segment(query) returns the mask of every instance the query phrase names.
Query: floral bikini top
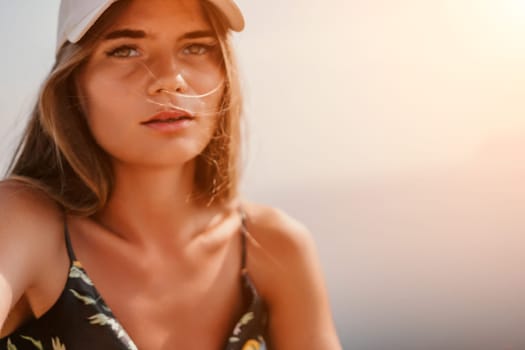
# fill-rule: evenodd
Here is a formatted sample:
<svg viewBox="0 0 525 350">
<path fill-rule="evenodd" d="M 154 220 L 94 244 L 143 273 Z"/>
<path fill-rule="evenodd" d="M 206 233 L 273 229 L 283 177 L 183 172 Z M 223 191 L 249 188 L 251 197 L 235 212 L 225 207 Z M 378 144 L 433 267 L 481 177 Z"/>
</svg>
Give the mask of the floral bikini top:
<svg viewBox="0 0 525 350">
<path fill-rule="evenodd" d="M 6 337 L 0 339 L 0 350 L 134 350 L 138 348 L 128 335 L 105 302 L 82 266 L 75 256 L 66 225 L 65 230 L 65 240 L 70 261 L 69 275 L 64 288 L 59 298 L 55 303 L 44 315 L 25 324 Z M 246 270 L 246 229 L 244 215 L 241 228 L 242 250 L 242 259 L 241 282 L 243 293 L 249 302 L 248 306 L 223 345 L 224 350 L 267 350 L 267 323 L 268 315 L 266 306 L 260 297 Z"/>
</svg>

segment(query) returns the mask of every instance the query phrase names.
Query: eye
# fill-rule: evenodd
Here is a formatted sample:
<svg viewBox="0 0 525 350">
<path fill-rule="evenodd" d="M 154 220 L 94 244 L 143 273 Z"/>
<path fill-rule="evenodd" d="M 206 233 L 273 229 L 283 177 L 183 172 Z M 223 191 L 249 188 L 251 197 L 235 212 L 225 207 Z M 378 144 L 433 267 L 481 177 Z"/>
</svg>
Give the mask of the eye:
<svg viewBox="0 0 525 350">
<path fill-rule="evenodd" d="M 204 44 L 190 44 L 184 48 L 184 54 L 195 55 L 203 55 L 208 53 L 214 49 L 215 49 L 216 45 Z"/>
<path fill-rule="evenodd" d="M 110 57 L 125 58 L 141 56 L 137 48 L 132 46 L 127 45 L 123 45 L 108 51 L 106 53 L 107 56 Z"/>
</svg>

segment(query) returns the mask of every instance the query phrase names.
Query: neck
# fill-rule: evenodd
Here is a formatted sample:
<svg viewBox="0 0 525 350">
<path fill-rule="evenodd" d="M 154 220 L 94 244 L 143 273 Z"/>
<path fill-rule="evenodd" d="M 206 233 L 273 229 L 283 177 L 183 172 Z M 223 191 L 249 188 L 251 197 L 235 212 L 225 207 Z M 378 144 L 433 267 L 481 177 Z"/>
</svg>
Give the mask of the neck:
<svg viewBox="0 0 525 350">
<path fill-rule="evenodd" d="M 192 199 L 192 195 L 194 188 L 194 162 L 190 162 L 176 168 L 140 169 L 117 164 L 114 168 L 115 184 L 110 198 L 104 209 L 95 215 L 94 219 L 111 231 L 122 238 L 145 246 L 153 244 L 184 244 L 191 240 L 200 230 L 205 229 L 206 221 L 209 221 L 213 208 L 208 208 Z"/>
</svg>

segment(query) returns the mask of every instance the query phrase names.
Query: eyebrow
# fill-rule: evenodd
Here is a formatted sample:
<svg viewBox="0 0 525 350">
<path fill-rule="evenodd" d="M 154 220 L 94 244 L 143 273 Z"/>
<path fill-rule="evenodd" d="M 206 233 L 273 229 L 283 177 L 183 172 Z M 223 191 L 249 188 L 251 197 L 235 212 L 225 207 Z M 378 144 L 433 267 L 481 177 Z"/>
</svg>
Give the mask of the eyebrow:
<svg viewBox="0 0 525 350">
<path fill-rule="evenodd" d="M 121 30 L 117 30 L 110 32 L 106 35 L 105 34 L 104 40 L 109 40 L 123 38 L 144 38 L 147 36 L 145 31 L 141 30 L 123 29 L 119 29 Z"/>
<path fill-rule="evenodd" d="M 209 37 L 215 37 L 215 34 L 211 31 L 206 30 L 202 30 L 200 31 L 196 31 L 185 33 L 182 37 L 182 39 L 191 39 Z"/>
<path fill-rule="evenodd" d="M 121 29 L 110 32 L 104 36 L 104 40 L 112 40 L 116 39 L 125 38 L 141 39 L 147 37 L 147 33 L 143 30 L 125 29 Z M 213 37 L 215 36 L 213 32 L 208 30 L 197 30 L 199 31 L 194 31 L 186 33 L 180 39 L 191 39 L 209 37 Z"/>
</svg>

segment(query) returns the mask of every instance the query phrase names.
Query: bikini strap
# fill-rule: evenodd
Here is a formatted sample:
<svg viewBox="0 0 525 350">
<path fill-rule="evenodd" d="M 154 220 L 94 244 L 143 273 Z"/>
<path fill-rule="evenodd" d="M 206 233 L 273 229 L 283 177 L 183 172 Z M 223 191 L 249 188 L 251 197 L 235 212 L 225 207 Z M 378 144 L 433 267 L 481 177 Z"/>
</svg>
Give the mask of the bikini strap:
<svg viewBox="0 0 525 350">
<path fill-rule="evenodd" d="M 247 271 L 246 263 L 247 257 L 247 237 L 246 237 L 248 233 L 246 225 L 246 215 L 243 209 L 239 207 L 239 211 L 241 218 L 241 249 L 242 247 L 241 254 L 241 269 L 242 273 L 246 273 Z"/>
<path fill-rule="evenodd" d="M 239 211 L 241 218 L 241 242 L 242 246 L 241 267 L 241 277 L 245 290 L 248 294 L 245 295 L 246 300 L 250 300 L 250 307 L 252 310 L 254 306 L 260 299 L 259 294 L 256 288 L 249 275 L 247 267 L 247 238 L 249 234 L 247 227 L 247 216 L 244 210 L 239 206 Z"/>
<path fill-rule="evenodd" d="M 72 247 L 69 230 L 68 229 L 67 220 L 65 217 L 64 222 L 64 233 L 67 251 L 70 262 L 72 263 L 77 260 L 74 252 Z"/>
</svg>

